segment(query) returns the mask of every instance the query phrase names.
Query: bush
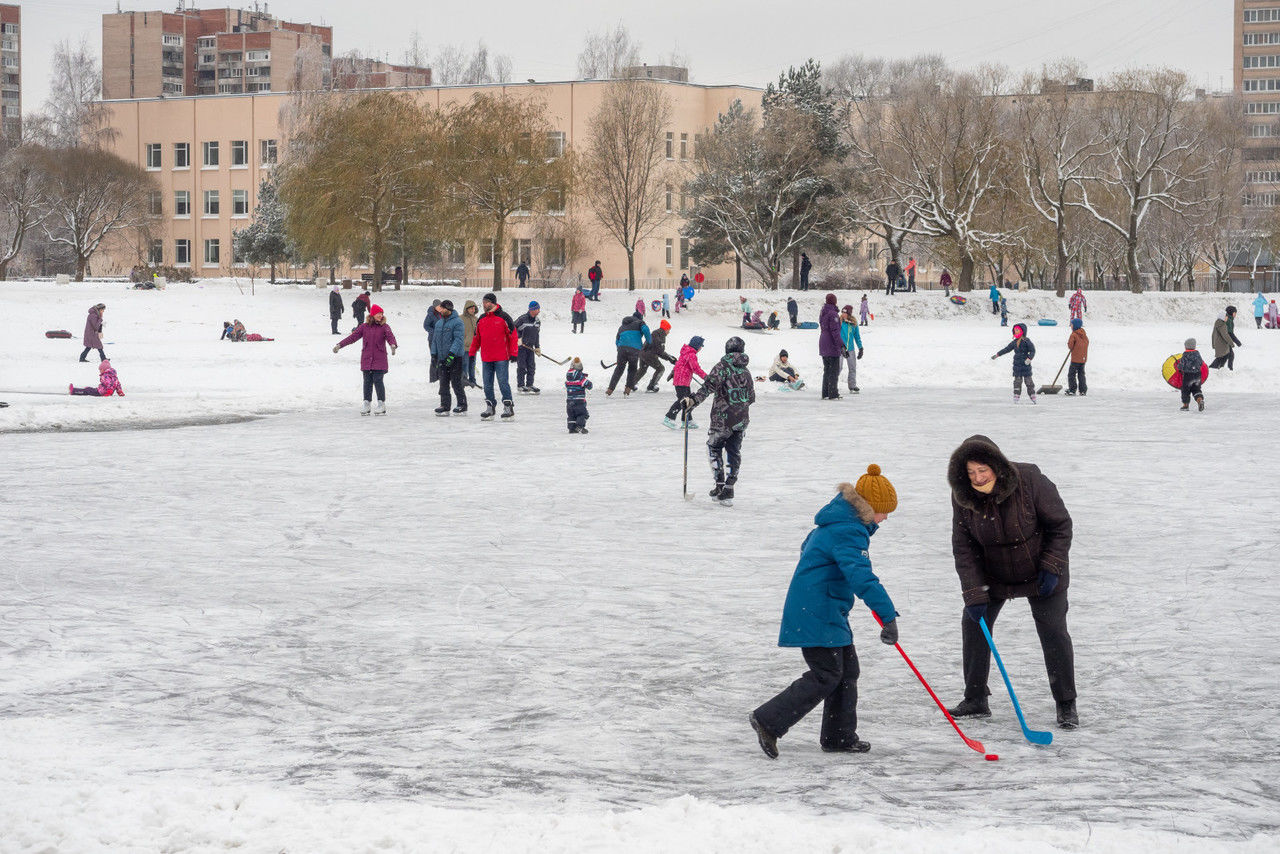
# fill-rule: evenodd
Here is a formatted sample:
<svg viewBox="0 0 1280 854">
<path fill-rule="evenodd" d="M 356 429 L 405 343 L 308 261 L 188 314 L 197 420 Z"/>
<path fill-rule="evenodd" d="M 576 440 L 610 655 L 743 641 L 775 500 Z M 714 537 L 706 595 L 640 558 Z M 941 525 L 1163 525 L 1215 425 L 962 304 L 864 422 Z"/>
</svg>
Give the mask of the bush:
<svg viewBox="0 0 1280 854">
<path fill-rule="evenodd" d="M 155 276 L 164 277 L 168 283 L 191 283 L 195 281 L 190 268 L 180 268 L 169 266 L 157 266 L 139 265 L 132 268 L 130 274 L 130 281 L 137 283 L 152 282 Z"/>
<path fill-rule="evenodd" d="M 824 274 L 823 278 L 814 284 L 820 287 L 830 290 L 848 290 L 852 288 L 854 283 L 854 277 L 845 271 L 833 270 Z"/>
<path fill-rule="evenodd" d="M 874 290 L 884 286 L 885 282 L 885 278 L 879 274 L 869 273 L 859 275 L 857 279 L 857 284 L 860 289 L 867 290 Z"/>
</svg>

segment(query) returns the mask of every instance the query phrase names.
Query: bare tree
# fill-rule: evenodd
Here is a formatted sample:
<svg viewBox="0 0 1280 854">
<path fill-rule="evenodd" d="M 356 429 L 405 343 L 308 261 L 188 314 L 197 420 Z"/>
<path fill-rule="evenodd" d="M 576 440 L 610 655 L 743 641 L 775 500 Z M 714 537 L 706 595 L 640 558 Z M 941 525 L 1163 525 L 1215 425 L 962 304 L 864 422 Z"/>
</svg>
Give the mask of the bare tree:
<svg viewBox="0 0 1280 854">
<path fill-rule="evenodd" d="M 48 185 L 44 178 L 41 167 L 42 151 L 29 146 L 21 146 L 9 150 L 0 155 L 0 283 L 6 279 L 10 263 L 20 254 L 29 231 L 43 223 L 50 213 L 46 196 Z"/>
<path fill-rule="evenodd" d="M 582 158 L 581 176 L 589 189 L 589 197 L 604 230 L 623 247 L 627 255 L 629 290 L 635 289 L 635 252 L 638 244 L 652 235 L 671 219 L 665 204 L 665 190 L 669 179 L 664 134 L 671 121 L 671 103 L 660 86 L 640 79 L 614 83 L 588 122 L 587 131 L 593 145 Z"/>
<path fill-rule="evenodd" d="M 620 77 L 626 68 L 640 64 L 640 44 L 633 41 L 627 28 L 619 22 L 612 31 L 591 32 L 587 34 L 583 48 L 577 60 L 579 78 L 588 79 L 610 79 Z"/>
<path fill-rule="evenodd" d="M 50 147 L 105 146 L 115 139 L 116 131 L 109 126 L 109 115 L 101 100 L 101 73 L 98 57 L 90 47 L 86 38 L 82 38 L 76 45 L 65 39 L 54 46 L 50 90 L 43 112 L 28 123 L 28 137 Z"/>
<path fill-rule="evenodd" d="M 438 85 L 476 85 L 509 82 L 512 71 L 511 57 L 504 55 L 491 55 L 484 41 L 480 41 L 473 50 L 461 45 L 449 45 L 439 48 L 432 72 L 433 84 Z"/>
</svg>

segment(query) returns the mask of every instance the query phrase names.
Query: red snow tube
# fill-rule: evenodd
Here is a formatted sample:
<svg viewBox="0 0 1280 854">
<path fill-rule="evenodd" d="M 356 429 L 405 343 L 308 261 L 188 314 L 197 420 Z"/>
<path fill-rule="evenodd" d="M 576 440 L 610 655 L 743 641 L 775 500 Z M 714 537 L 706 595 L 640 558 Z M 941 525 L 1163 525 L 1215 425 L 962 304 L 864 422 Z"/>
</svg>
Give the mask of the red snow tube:
<svg viewBox="0 0 1280 854">
<path fill-rule="evenodd" d="M 73 336 L 68 330 L 51 330 L 45 332 L 46 338 L 55 339 L 69 339 Z"/>
</svg>

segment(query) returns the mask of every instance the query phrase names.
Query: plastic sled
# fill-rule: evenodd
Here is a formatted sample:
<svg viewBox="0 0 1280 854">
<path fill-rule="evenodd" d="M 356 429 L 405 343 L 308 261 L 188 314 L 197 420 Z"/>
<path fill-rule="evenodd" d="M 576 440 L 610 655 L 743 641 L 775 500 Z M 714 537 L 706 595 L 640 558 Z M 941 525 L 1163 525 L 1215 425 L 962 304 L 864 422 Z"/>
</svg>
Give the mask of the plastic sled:
<svg viewBox="0 0 1280 854">
<path fill-rule="evenodd" d="M 53 339 L 69 339 L 73 336 L 69 331 L 63 330 L 50 330 L 45 333 L 46 338 Z"/>
<path fill-rule="evenodd" d="M 1054 326 L 1058 325 L 1056 319 L 1044 318 L 1038 320 L 1038 326 Z"/>
</svg>

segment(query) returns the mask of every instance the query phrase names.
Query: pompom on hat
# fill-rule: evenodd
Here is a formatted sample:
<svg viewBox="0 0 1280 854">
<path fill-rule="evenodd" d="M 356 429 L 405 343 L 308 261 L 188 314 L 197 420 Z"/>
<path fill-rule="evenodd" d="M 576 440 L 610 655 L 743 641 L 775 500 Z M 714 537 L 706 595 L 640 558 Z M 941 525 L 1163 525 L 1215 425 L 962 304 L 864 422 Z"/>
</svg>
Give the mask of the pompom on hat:
<svg viewBox="0 0 1280 854">
<path fill-rule="evenodd" d="M 855 491 L 870 504 L 874 512 L 887 514 L 896 511 L 898 503 L 896 491 L 888 478 L 882 475 L 880 467 L 876 464 L 870 464 L 865 475 L 859 478 L 855 486 Z"/>
</svg>

